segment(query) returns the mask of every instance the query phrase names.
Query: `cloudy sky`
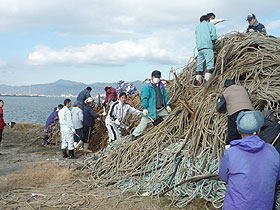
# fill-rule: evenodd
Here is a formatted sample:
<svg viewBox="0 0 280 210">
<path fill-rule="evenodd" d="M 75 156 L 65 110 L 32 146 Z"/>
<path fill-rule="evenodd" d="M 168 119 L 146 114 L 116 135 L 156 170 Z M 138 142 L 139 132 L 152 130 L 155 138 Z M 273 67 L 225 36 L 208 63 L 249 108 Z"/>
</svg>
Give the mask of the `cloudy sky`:
<svg viewBox="0 0 280 210">
<path fill-rule="evenodd" d="M 274 0 L 261 1 L 241 0 L 230 1 L 220 0 L 205 1 L 199 0 L 194 1 L 180 0 L 36 0 L 0 0 L 0 84 L 10 84 L 15 85 L 45 83 L 53 82 L 59 79 L 64 79 L 87 83 L 100 82 L 113 82 L 121 79 L 130 81 L 148 78 L 152 69 L 160 69 L 166 79 L 171 67 L 177 68 L 185 65 L 195 52 L 194 30 L 199 23 L 199 17 L 208 12 L 214 12 L 217 18 L 223 18 L 227 21 L 216 26 L 218 36 L 234 31 L 244 31 L 247 26 L 246 17 L 248 13 L 254 13 L 259 21 L 265 25 L 269 34 L 280 37 L 280 0 Z"/>
</svg>

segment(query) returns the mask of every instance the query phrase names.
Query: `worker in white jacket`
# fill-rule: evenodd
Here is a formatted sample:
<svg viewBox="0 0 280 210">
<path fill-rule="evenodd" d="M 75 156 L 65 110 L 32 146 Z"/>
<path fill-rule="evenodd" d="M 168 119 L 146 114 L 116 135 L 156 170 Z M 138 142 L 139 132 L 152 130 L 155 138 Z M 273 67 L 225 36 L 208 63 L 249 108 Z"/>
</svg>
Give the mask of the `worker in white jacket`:
<svg viewBox="0 0 280 210">
<path fill-rule="evenodd" d="M 141 111 L 136 109 L 127 103 L 126 102 L 127 97 L 126 93 L 122 92 L 124 93 L 120 93 L 119 98 L 119 100 L 113 103 L 110 108 L 109 112 L 106 118 L 105 123 L 109 133 L 109 143 L 114 141 L 120 138 L 121 134 L 120 129 L 119 129 L 125 117 L 127 112 L 131 112 L 129 113 L 134 114 L 141 115 L 142 113 Z"/>
<path fill-rule="evenodd" d="M 63 155 L 64 158 L 68 157 L 72 159 L 74 159 L 75 158 L 74 153 L 74 139 L 73 134 L 75 134 L 75 128 L 74 130 L 72 119 L 71 112 L 69 109 L 70 106 L 71 108 L 71 100 L 69 99 L 65 99 L 64 102 L 64 106 L 58 113 L 60 126 L 61 138 L 61 147 Z M 69 151 L 69 157 L 66 152 L 67 146 Z"/>
<path fill-rule="evenodd" d="M 75 101 L 74 104 L 74 106 L 71 111 L 72 119 L 73 123 L 73 127 L 75 130 L 76 134 L 74 134 L 74 147 L 75 149 L 77 145 L 80 140 L 82 140 L 83 136 L 83 110 L 81 108 L 82 102 L 78 101 Z"/>
</svg>

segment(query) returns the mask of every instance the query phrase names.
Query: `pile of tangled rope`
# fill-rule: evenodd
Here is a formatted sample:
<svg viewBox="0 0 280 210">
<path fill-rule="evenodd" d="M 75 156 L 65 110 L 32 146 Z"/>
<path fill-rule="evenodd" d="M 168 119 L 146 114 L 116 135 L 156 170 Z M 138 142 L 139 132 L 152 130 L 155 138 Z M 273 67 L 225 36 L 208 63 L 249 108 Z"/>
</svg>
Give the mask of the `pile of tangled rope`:
<svg viewBox="0 0 280 210">
<path fill-rule="evenodd" d="M 167 195 L 177 207 L 186 205 L 195 198 L 203 198 L 212 203 L 215 208 L 221 208 L 227 185 L 217 177 L 220 161 L 224 153 L 227 128 L 227 115 L 218 113 L 215 109 L 216 103 L 223 91 L 223 85 L 226 79 L 233 79 L 247 89 L 253 105 L 256 110 L 272 110 L 279 120 L 280 113 L 279 104 L 280 96 L 280 85 L 279 81 L 280 71 L 280 39 L 270 36 L 266 36 L 260 33 L 232 33 L 221 37 L 214 46 L 215 58 L 215 71 L 211 79 L 205 87 L 198 87 L 194 85 L 197 57 L 193 57 L 185 67 L 178 73 L 173 68 L 170 73 L 172 79 L 167 83 L 166 88 L 169 95 L 172 111 L 166 120 L 157 126 L 153 127 L 137 140 L 131 142 L 129 136 L 125 137 L 98 154 L 86 159 L 82 164 L 84 169 L 89 173 L 89 179 L 92 187 L 118 188 L 123 192 L 130 192 L 150 196 L 160 196 Z M 136 119 L 130 116 L 130 120 Z"/>
</svg>

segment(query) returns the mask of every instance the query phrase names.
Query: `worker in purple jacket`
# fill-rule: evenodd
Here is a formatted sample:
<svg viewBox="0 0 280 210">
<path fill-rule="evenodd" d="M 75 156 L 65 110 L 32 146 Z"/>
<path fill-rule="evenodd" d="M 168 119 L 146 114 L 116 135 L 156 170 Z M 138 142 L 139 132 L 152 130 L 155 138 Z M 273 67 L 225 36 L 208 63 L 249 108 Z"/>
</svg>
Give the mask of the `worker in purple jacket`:
<svg viewBox="0 0 280 210">
<path fill-rule="evenodd" d="M 63 107 L 62 103 L 61 105 L 60 103 L 57 108 L 56 106 L 53 111 L 49 116 L 46 122 L 45 126 L 45 130 L 44 134 L 45 134 L 44 138 L 44 142 L 43 145 L 49 145 L 48 139 L 48 135 L 47 135 L 49 132 L 49 126 L 54 123 L 54 122 L 57 117 L 58 120 L 58 111 L 62 109 Z"/>
<path fill-rule="evenodd" d="M 241 111 L 238 116 L 236 121 L 238 133 L 239 131 L 243 139 L 230 141 L 230 148 L 226 150 L 225 154 L 221 161 L 219 175 L 227 184 L 227 188 L 223 206 L 223 210 L 271 210 L 273 206 L 276 185 L 280 177 L 279 170 L 280 172 L 280 159 L 279 154 L 275 148 L 271 145 L 266 143 L 257 136 L 259 133 L 264 121 L 263 116 L 260 111 Z"/>
</svg>

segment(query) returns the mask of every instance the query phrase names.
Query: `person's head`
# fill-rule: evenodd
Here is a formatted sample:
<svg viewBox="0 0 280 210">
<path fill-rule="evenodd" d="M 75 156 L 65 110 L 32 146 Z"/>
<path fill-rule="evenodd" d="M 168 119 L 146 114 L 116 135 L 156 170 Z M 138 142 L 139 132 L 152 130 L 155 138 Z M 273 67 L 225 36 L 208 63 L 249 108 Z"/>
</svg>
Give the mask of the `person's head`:
<svg viewBox="0 0 280 210">
<path fill-rule="evenodd" d="M 237 127 L 238 132 L 241 134 L 242 138 L 256 134 L 258 135 L 262 126 L 263 126 L 264 122 L 264 118 L 261 112 L 259 111 L 243 111 L 239 113 L 236 121 Z"/>
<path fill-rule="evenodd" d="M 87 101 L 87 106 L 93 107 L 94 103 L 94 101 L 92 97 L 88 97 L 90 98 L 87 98 L 86 103 Z"/>
<path fill-rule="evenodd" d="M 88 90 L 90 93 L 92 90 L 92 88 L 91 87 L 87 87 L 86 90 Z"/>
<path fill-rule="evenodd" d="M 73 107 L 79 107 L 80 108 L 82 104 L 80 101 L 75 101 L 73 105 L 75 106 Z"/>
<path fill-rule="evenodd" d="M 60 110 L 64 107 L 62 106 L 64 105 L 60 104 L 57 106 L 58 110 Z"/>
<path fill-rule="evenodd" d="M 125 103 L 127 98 L 127 94 L 124 92 L 123 92 L 119 94 L 119 100 L 121 103 Z"/>
<path fill-rule="evenodd" d="M 0 107 L 2 108 L 4 105 L 4 101 L 2 100 L 0 100 Z"/>
<path fill-rule="evenodd" d="M 208 16 L 210 20 L 214 20 L 215 18 L 215 14 L 213 13 L 208 13 L 207 16 Z"/>
<path fill-rule="evenodd" d="M 227 79 L 224 84 L 225 89 L 226 88 L 230 86 L 235 84 L 235 80 L 231 79 Z"/>
<path fill-rule="evenodd" d="M 161 76 L 161 72 L 158 70 L 154 70 L 151 75 L 152 82 L 155 84 L 158 84 L 160 81 Z"/>
<path fill-rule="evenodd" d="M 106 93 L 110 94 L 111 92 L 111 88 L 109 87 L 105 87 L 105 89 L 104 89 Z"/>
<path fill-rule="evenodd" d="M 71 107 L 71 99 L 68 99 L 68 98 L 64 100 L 64 106 L 69 107 L 67 108 Z"/>
<path fill-rule="evenodd" d="M 249 24 L 249 25 L 253 26 L 255 24 L 256 20 L 256 18 L 254 14 L 252 13 L 250 13 L 249 15 L 248 13 L 247 20 Z"/>
<path fill-rule="evenodd" d="M 200 17 L 200 22 L 206 21 L 207 22 L 211 21 L 209 20 L 211 19 L 207 16 L 209 15 L 204 15 Z"/>
</svg>

